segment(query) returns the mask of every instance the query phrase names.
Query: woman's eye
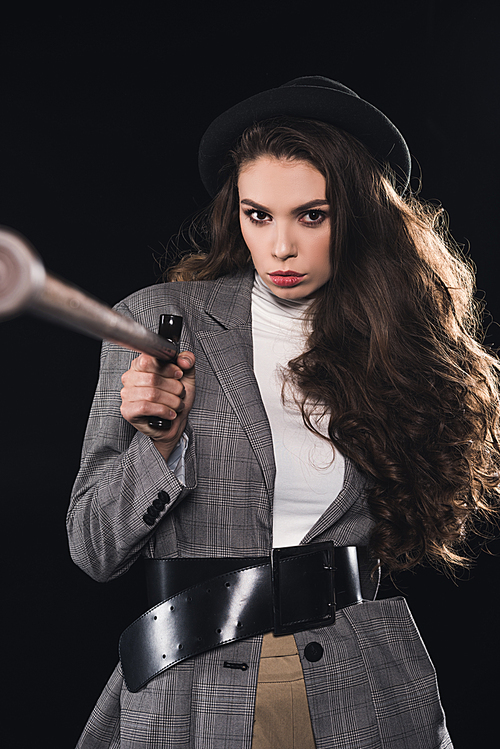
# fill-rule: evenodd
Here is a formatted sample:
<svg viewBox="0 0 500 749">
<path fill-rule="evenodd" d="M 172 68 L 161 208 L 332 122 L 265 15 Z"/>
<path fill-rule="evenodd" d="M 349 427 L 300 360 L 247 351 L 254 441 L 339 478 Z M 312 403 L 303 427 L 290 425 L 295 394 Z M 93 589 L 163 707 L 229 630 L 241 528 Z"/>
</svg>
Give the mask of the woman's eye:
<svg viewBox="0 0 500 749">
<path fill-rule="evenodd" d="M 305 223 L 313 224 L 318 224 L 323 221 L 325 217 L 325 212 L 318 210 L 311 210 L 304 214 Z"/>
<path fill-rule="evenodd" d="M 253 209 L 249 209 L 251 210 L 245 211 L 246 215 L 255 223 L 263 223 L 269 217 L 267 213 L 261 210 Z"/>
</svg>

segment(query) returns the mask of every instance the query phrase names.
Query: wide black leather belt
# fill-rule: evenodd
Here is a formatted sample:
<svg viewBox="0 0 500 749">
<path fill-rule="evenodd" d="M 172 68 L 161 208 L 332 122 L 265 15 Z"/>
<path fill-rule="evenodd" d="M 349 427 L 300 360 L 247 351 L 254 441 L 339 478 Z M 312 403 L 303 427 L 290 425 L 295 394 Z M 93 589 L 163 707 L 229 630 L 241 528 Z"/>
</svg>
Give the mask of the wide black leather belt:
<svg viewBox="0 0 500 749">
<path fill-rule="evenodd" d="M 276 636 L 329 625 L 335 621 L 335 610 L 363 601 L 359 571 L 359 547 L 334 547 L 332 541 L 273 550 L 272 557 L 234 558 L 146 559 L 150 609 L 130 625 L 121 635 L 119 650 L 126 685 L 130 692 L 139 691 L 150 679 L 173 665 L 190 657 L 228 643 L 273 630 Z"/>
</svg>

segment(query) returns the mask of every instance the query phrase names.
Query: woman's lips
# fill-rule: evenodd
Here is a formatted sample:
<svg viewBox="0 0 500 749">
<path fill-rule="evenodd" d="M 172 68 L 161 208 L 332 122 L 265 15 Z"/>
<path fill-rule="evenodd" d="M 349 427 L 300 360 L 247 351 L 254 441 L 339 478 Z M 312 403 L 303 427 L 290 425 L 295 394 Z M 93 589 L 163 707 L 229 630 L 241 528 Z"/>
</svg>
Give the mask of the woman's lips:
<svg viewBox="0 0 500 749">
<path fill-rule="evenodd" d="M 269 274 L 272 281 L 275 285 L 282 287 L 292 287 L 298 284 L 303 278 L 305 274 L 300 274 L 296 272 L 292 271 L 278 271 Z"/>
</svg>

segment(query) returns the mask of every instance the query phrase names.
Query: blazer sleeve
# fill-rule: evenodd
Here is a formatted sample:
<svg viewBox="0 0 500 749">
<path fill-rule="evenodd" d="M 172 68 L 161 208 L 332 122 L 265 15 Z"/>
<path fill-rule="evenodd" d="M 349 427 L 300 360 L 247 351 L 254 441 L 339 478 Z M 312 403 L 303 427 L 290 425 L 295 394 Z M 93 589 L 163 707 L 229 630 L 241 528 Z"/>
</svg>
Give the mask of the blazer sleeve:
<svg viewBox="0 0 500 749">
<path fill-rule="evenodd" d="M 181 484 L 158 451 L 150 438 L 137 431 L 120 415 L 121 376 L 129 367 L 136 354 L 113 344 L 104 342 L 102 350 L 100 375 L 90 414 L 83 445 L 81 466 L 73 488 L 67 519 L 67 529 L 71 556 L 75 563 L 94 579 L 103 582 L 123 574 L 133 563 L 156 530 L 157 522 L 196 487 L 195 440 L 189 423 L 186 430 L 190 443 L 185 456 L 185 485 Z"/>
</svg>

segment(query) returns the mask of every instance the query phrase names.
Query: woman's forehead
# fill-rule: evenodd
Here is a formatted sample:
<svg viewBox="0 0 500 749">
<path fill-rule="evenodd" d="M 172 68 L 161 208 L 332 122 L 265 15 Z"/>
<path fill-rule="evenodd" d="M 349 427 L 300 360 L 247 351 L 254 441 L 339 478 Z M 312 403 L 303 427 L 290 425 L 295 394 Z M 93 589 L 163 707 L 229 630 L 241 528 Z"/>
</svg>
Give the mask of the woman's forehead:
<svg viewBox="0 0 500 749">
<path fill-rule="evenodd" d="M 295 199 L 301 203 L 319 199 L 326 199 L 326 181 L 322 174 L 309 162 L 300 160 L 279 159 L 268 156 L 263 156 L 245 165 L 240 172 L 238 180 L 240 198 L 247 198 L 257 200 L 264 197 L 276 199 L 282 198 Z"/>
</svg>

